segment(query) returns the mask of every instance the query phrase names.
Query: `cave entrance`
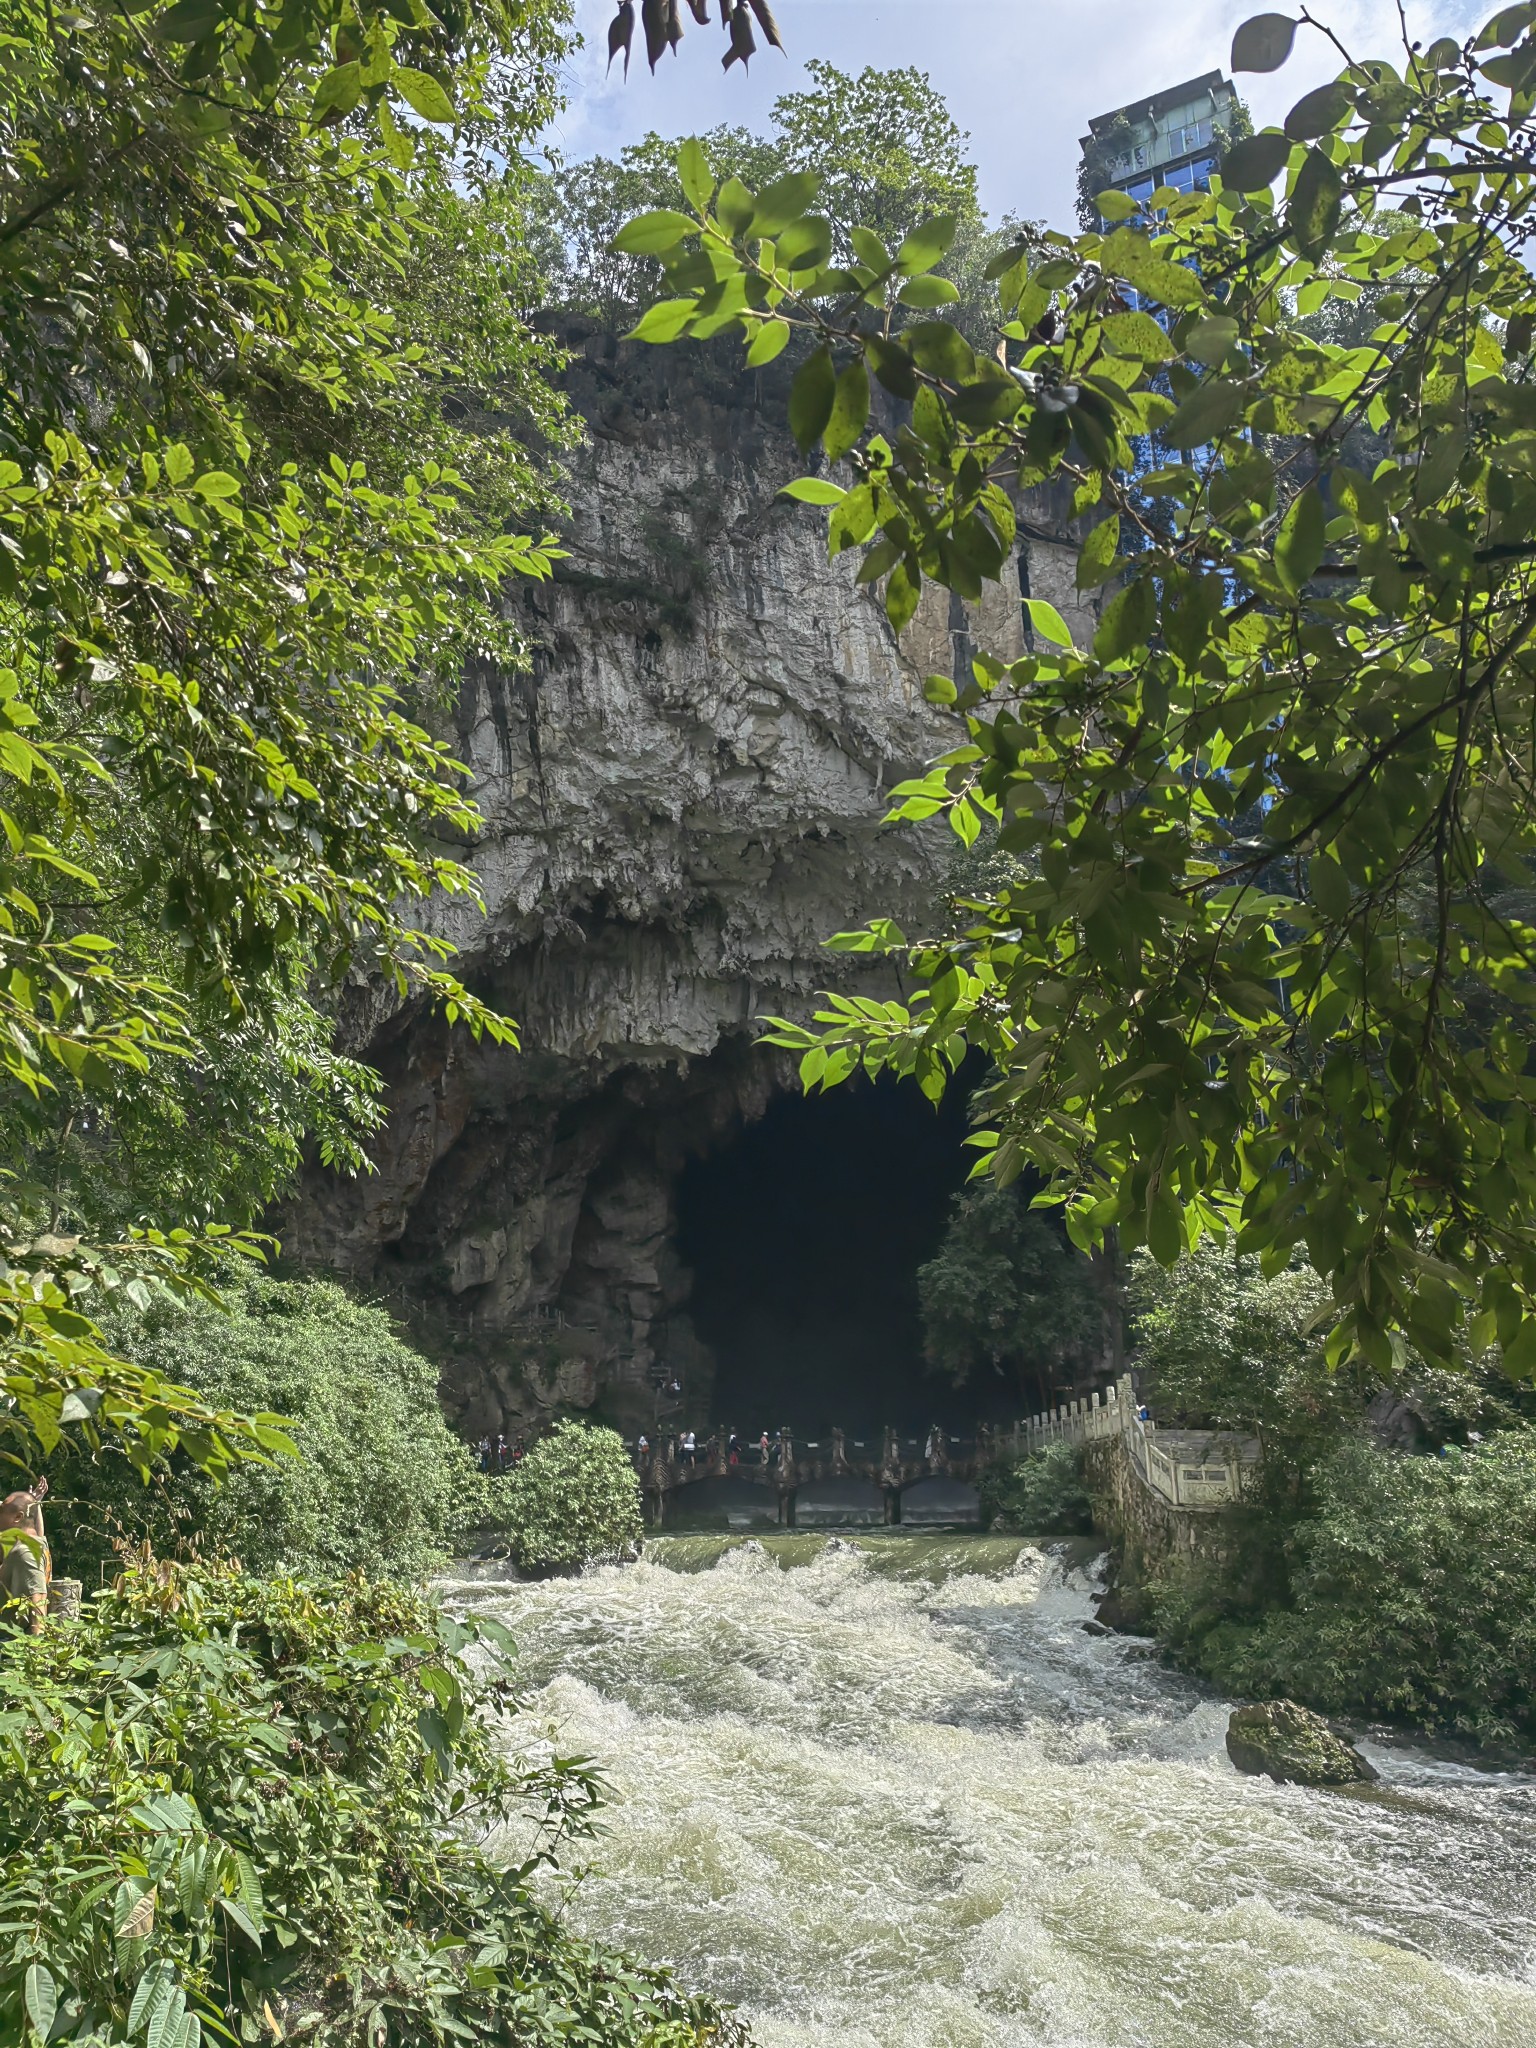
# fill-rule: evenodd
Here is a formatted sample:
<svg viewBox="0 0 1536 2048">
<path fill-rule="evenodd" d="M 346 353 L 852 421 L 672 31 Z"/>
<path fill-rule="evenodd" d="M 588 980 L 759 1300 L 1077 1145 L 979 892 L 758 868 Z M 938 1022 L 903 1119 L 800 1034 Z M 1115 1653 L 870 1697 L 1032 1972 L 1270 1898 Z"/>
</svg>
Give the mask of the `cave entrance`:
<svg viewBox="0 0 1536 2048">
<path fill-rule="evenodd" d="M 917 1272 L 939 1247 L 951 1206 L 975 1156 L 965 1149 L 967 1088 L 957 1082 L 936 1111 L 913 1083 L 886 1078 L 848 1083 L 822 1096 L 781 1095 L 727 1144 L 685 1168 L 677 1189 L 677 1247 L 694 1280 L 688 1309 L 695 1332 L 716 1358 L 713 1417 L 751 1440 L 763 1429 L 791 1428 L 800 1440 L 823 1439 L 834 1425 L 871 1443 L 888 1424 L 915 1438 L 933 1422 L 962 1434 L 980 1420 L 1004 1419 L 1018 1399 L 1006 1383 L 957 1389 L 924 1363 Z"/>
</svg>

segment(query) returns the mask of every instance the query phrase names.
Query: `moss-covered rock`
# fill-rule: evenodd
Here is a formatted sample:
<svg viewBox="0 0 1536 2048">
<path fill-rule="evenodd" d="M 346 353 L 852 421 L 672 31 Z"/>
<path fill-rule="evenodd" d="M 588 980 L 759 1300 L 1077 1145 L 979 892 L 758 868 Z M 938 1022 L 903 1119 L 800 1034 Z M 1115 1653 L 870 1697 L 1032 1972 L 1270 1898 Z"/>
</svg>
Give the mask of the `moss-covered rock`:
<svg viewBox="0 0 1536 2048">
<path fill-rule="evenodd" d="M 1334 1786 L 1373 1781 L 1378 1774 L 1353 1746 L 1335 1733 L 1319 1715 L 1287 1699 L 1234 1709 L 1229 1722 L 1225 1747 L 1238 1771 L 1311 1786 Z"/>
</svg>

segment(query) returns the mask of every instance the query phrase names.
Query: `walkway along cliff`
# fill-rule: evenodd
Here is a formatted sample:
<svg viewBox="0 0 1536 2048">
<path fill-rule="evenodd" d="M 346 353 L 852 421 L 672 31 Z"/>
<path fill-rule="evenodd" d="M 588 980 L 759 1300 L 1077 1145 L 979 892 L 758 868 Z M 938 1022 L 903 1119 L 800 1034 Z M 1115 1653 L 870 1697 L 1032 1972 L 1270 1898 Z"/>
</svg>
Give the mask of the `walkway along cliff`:
<svg viewBox="0 0 1536 2048">
<path fill-rule="evenodd" d="M 554 583 L 514 593 L 534 657 L 526 673 L 466 676 L 456 734 L 485 823 L 473 856 L 490 914 L 451 927 L 479 987 L 520 1021 L 522 1053 L 475 1044 L 412 1008 L 390 1012 L 376 989 L 359 987 L 347 1031 L 384 1074 L 389 1110 L 370 1176 L 352 1182 L 315 1170 L 281 1224 L 287 1252 L 391 1296 L 443 1368 L 448 1409 L 469 1433 L 534 1424 L 556 1406 L 591 1407 L 639 1423 L 653 1368 L 684 1373 L 707 1413 L 711 1362 L 688 1319 L 690 1280 L 674 1245 L 676 1177 L 794 1082 L 792 1070 L 753 1044 L 753 1019 L 766 1011 L 805 1015 L 824 985 L 893 993 L 884 972 L 820 950 L 826 936 L 881 912 L 922 925 L 956 850 L 951 834 L 881 827 L 888 791 L 950 740 L 921 693 L 925 673 L 968 668 L 975 643 L 1011 657 L 1024 647 L 1023 593 L 1047 596 L 1085 636 L 1094 615 L 1073 593 L 1074 547 L 1049 505 L 1027 507 L 1019 555 L 975 617 L 937 592 L 899 644 L 850 560 L 827 561 L 823 518 L 777 495 L 804 466 L 785 430 L 785 372 L 743 373 L 735 350 L 649 350 L 577 329 L 568 392 L 589 428 L 570 486 L 569 554 Z"/>
</svg>

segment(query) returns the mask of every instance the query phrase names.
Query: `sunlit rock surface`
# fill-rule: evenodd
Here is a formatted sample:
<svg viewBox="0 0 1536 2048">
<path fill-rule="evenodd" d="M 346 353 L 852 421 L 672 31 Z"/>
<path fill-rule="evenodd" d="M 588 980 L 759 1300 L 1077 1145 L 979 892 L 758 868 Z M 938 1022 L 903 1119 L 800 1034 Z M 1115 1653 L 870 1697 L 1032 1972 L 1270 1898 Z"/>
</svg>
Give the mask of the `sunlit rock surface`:
<svg viewBox="0 0 1536 2048">
<path fill-rule="evenodd" d="M 355 1031 L 385 1073 L 391 1110 L 371 1178 L 352 1183 L 315 1173 L 285 1225 L 289 1250 L 395 1293 L 445 1367 L 446 1398 L 469 1429 L 512 1427 L 558 1401 L 642 1415 L 658 1362 L 700 1384 L 710 1369 L 685 1315 L 690 1281 L 672 1247 L 674 1181 L 689 1155 L 717 1144 L 791 1078 L 787 1065 L 751 1048 L 752 1020 L 767 1011 L 806 1016 L 824 985 L 893 992 L 883 970 L 819 950 L 827 935 L 881 913 L 923 926 L 958 844 L 947 831 L 883 828 L 890 789 L 952 740 L 921 693 L 926 672 L 965 673 L 977 643 L 1012 659 L 1024 648 L 1023 591 L 1052 598 L 1082 634 L 1093 620 L 1073 606 L 1071 546 L 1053 542 L 1049 508 L 1027 508 L 1025 558 L 974 616 L 934 591 L 899 648 L 852 555 L 827 561 L 823 519 L 777 494 L 804 466 L 785 432 L 782 377 L 743 374 L 721 354 L 640 350 L 596 333 L 580 335 L 569 387 L 590 434 L 574 465 L 565 559 L 554 582 L 513 594 L 535 654 L 529 673 L 467 677 L 456 737 L 486 823 L 472 856 L 489 905 L 485 921 L 456 909 L 448 920 L 481 989 L 520 1020 L 522 1053 L 474 1044 L 413 1011 L 390 1016 L 364 991 Z"/>
</svg>

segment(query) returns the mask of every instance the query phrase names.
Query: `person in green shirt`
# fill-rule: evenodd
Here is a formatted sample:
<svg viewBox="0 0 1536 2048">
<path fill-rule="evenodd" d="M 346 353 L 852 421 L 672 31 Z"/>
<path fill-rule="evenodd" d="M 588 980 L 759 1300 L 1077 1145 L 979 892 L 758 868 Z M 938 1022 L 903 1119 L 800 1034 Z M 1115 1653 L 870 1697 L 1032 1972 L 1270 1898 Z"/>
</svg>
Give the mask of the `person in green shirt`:
<svg viewBox="0 0 1536 2048">
<path fill-rule="evenodd" d="M 28 1633 L 39 1633 L 47 1616 L 49 1557 L 44 1530 L 42 1504 L 49 1487 L 46 1478 L 39 1478 L 31 1489 L 11 1493 L 0 1504 L 0 1536 L 15 1531 L 0 1553 L 0 1623 Z"/>
</svg>

